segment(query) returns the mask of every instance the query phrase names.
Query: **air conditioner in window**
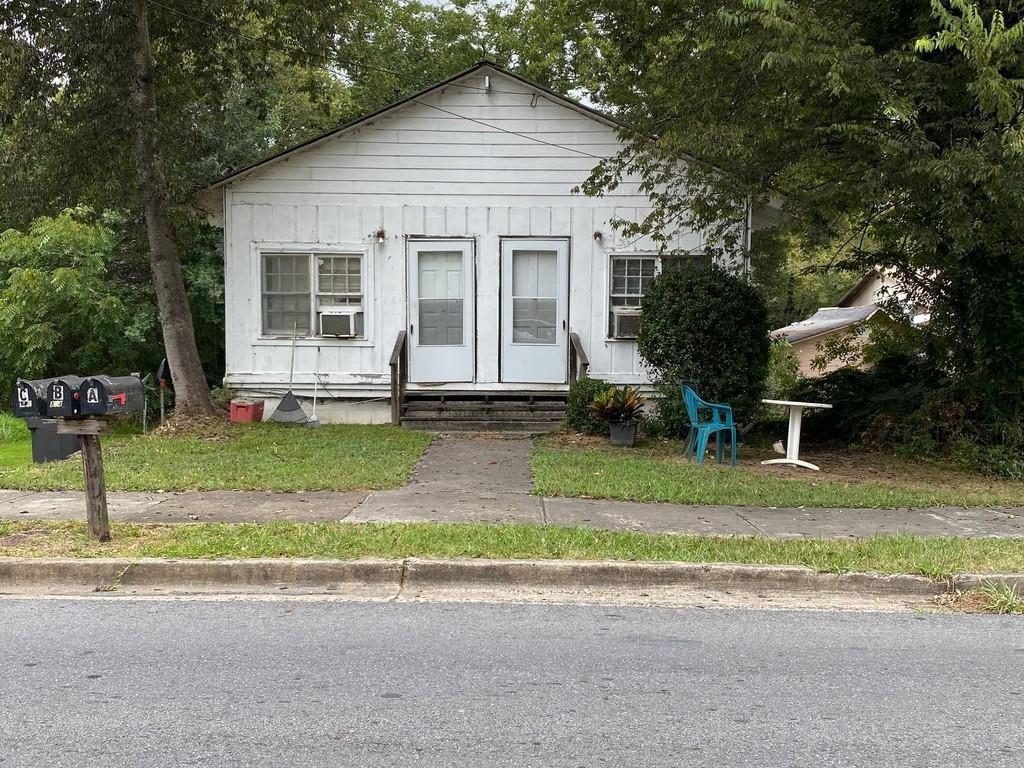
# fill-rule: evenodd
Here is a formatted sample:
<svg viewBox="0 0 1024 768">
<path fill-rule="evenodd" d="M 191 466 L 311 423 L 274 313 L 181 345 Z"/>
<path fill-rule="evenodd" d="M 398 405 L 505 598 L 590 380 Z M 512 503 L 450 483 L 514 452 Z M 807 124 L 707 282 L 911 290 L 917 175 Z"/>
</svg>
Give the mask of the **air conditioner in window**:
<svg viewBox="0 0 1024 768">
<path fill-rule="evenodd" d="M 331 336 L 341 338 L 354 338 L 358 335 L 357 328 L 357 316 L 361 314 L 361 309 L 351 307 L 323 308 L 318 312 L 319 320 L 319 336 Z"/>
<path fill-rule="evenodd" d="M 619 306 L 612 307 L 613 323 L 613 338 L 636 338 L 638 334 L 641 311 L 639 307 L 624 307 Z"/>
</svg>

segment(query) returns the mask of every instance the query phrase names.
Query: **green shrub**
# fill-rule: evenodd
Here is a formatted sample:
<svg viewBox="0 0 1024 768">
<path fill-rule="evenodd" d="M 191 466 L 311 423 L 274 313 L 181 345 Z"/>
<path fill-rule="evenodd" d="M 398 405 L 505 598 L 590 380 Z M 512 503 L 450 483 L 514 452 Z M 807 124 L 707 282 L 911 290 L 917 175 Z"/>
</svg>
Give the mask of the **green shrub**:
<svg viewBox="0 0 1024 768">
<path fill-rule="evenodd" d="M 658 382 L 671 389 L 683 381 L 692 381 L 703 399 L 731 404 L 738 420 L 751 420 L 757 413 L 768 371 L 770 348 L 766 307 L 756 289 L 743 279 L 715 266 L 688 265 L 667 270 L 654 280 L 644 297 L 638 342 L 640 355 L 652 370 Z"/>
<path fill-rule="evenodd" d="M 965 439 L 958 442 L 953 451 L 955 457 L 961 464 L 981 471 L 992 476 L 1010 480 L 1024 481 L 1024 452 L 1016 450 L 1004 445 L 980 445 L 974 440 Z"/>
<path fill-rule="evenodd" d="M 775 399 L 790 399 L 799 384 L 800 378 L 800 367 L 799 360 L 791 344 L 783 339 L 778 339 L 771 342 L 768 372 L 765 389 L 765 394 L 769 397 Z"/>
<path fill-rule="evenodd" d="M 657 386 L 657 415 L 652 417 L 645 417 L 643 430 L 649 434 L 657 433 L 669 437 L 681 438 L 686 436 L 690 427 L 690 423 L 681 394 L 680 387 L 665 383 Z M 649 432 L 648 421 L 657 421 L 651 427 Z"/>
<path fill-rule="evenodd" d="M 567 399 L 565 423 L 570 428 L 580 433 L 592 435 L 609 435 L 609 426 L 590 407 L 595 397 L 609 389 L 612 385 L 604 380 L 585 377 L 573 383 L 570 388 Z"/>
<path fill-rule="evenodd" d="M 803 433 L 810 442 L 833 442 L 877 448 L 895 448 L 901 446 L 914 453 L 931 452 L 937 443 L 949 443 L 957 437 L 964 418 L 951 403 L 943 402 L 941 395 L 945 383 L 944 378 L 919 358 L 906 355 L 893 355 L 879 360 L 871 369 L 841 368 L 818 378 L 802 380 L 793 392 L 793 399 L 831 404 L 833 409 L 809 411 L 805 417 Z"/>
</svg>

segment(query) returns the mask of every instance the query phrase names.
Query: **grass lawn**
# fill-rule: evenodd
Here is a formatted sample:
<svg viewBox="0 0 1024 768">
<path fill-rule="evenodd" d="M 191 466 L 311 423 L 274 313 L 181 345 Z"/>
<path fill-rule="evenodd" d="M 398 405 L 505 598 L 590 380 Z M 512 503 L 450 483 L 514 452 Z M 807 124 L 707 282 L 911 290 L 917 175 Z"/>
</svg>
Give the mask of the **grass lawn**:
<svg viewBox="0 0 1024 768">
<path fill-rule="evenodd" d="M 183 434 L 115 434 L 103 438 L 104 460 L 108 489 L 125 491 L 244 490 L 304 491 L 396 488 L 404 483 L 430 440 L 429 434 L 388 426 L 326 425 L 317 429 L 273 424 L 235 425 L 226 423 L 201 431 Z M 0 488 L 30 490 L 73 490 L 82 488 L 81 459 L 76 455 L 65 461 L 39 465 L 32 464 L 27 432 L 10 426 L 6 433 L 0 422 Z"/>
<path fill-rule="evenodd" d="M 958 572 L 1024 572 L 1024 549 L 1019 540 L 922 538 L 891 536 L 860 540 L 780 540 L 750 536 L 721 537 L 631 533 L 545 526 L 466 524 L 356 524 L 334 523 L 190 524 L 172 525 L 113 524 L 113 542 L 102 544 L 88 540 L 83 522 L 0 521 L 0 556 L 34 557 L 38 556 L 212 558 L 296 557 L 329 559 L 426 557 L 430 558 L 583 559 L 642 561 L 717 562 L 806 566 L 822 572 L 868 571 L 923 574 L 940 579 Z"/>
<path fill-rule="evenodd" d="M 991 479 L 936 463 L 925 463 L 879 454 L 807 456 L 823 466 L 820 473 L 803 469 L 760 465 L 760 459 L 769 457 L 769 453 L 741 446 L 739 467 L 717 466 L 710 457 L 702 467 L 687 462 L 677 441 L 645 441 L 633 449 L 613 448 L 603 439 L 561 434 L 538 439 L 532 458 L 535 493 L 544 495 L 656 502 L 792 507 L 890 508 L 944 506 L 1024 506 L 1024 483 Z"/>
</svg>

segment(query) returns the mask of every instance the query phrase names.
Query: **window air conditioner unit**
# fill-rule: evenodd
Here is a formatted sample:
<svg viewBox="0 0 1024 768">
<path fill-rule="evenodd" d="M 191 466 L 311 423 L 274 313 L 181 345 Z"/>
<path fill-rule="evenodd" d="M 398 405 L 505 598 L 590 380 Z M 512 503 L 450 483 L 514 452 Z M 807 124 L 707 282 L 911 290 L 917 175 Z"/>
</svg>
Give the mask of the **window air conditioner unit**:
<svg viewBox="0 0 1024 768">
<path fill-rule="evenodd" d="M 639 307 L 612 307 L 613 321 L 613 334 L 614 338 L 636 338 L 638 334 L 641 311 Z"/>
<path fill-rule="evenodd" d="M 355 308 L 326 308 L 319 311 L 319 336 L 331 336 L 341 338 L 353 338 L 357 336 L 356 325 L 356 317 L 362 311 Z"/>
</svg>

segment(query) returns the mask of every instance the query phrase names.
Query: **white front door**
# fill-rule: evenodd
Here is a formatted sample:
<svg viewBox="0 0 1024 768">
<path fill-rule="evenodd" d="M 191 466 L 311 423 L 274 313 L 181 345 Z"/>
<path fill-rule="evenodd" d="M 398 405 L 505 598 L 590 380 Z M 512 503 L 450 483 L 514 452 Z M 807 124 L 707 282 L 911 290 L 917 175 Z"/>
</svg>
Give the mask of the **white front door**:
<svg viewBox="0 0 1024 768">
<path fill-rule="evenodd" d="M 501 250 L 501 381 L 520 383 L 563 383 L 567 381 L 568 317 L 568 243 L 564 240 L 502 240 Z"/>
<path fill-rule="evenodd" d="M 474 305 L 473 250 L 471 240 L 447 241 L 410 241 L 408 264 L 409 320 L 409 351 L 410 381 L 422 383 L 453 382 L 471 382 L 474 378 Z"/>
</svg>

